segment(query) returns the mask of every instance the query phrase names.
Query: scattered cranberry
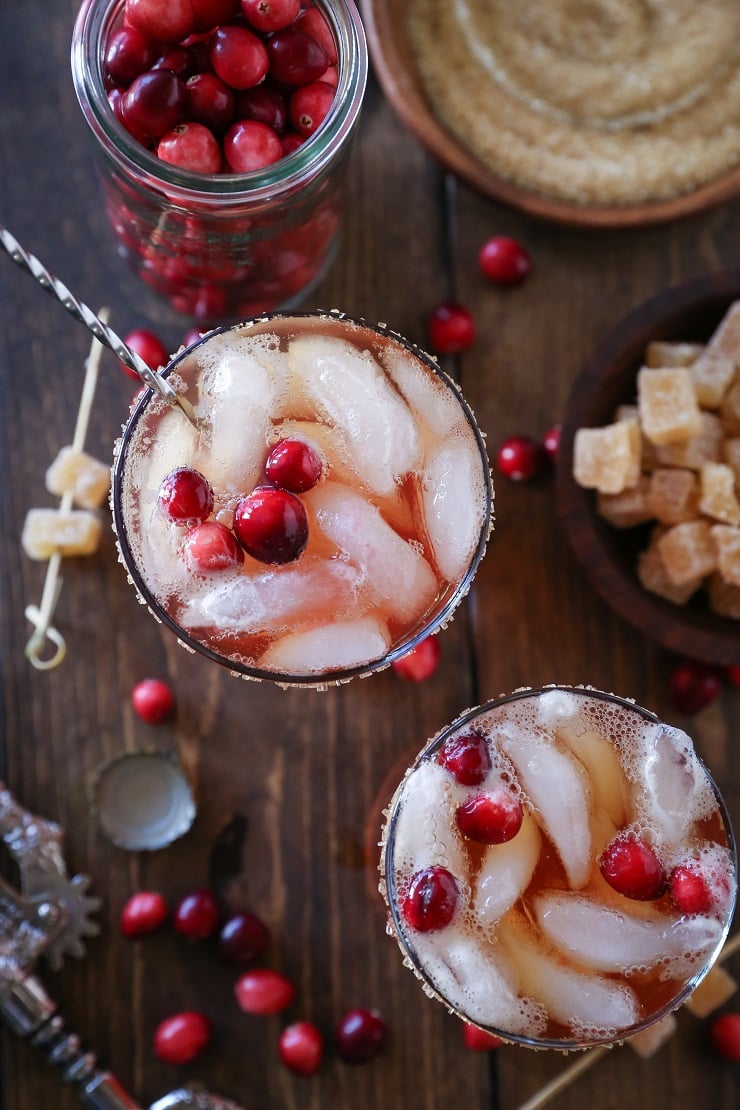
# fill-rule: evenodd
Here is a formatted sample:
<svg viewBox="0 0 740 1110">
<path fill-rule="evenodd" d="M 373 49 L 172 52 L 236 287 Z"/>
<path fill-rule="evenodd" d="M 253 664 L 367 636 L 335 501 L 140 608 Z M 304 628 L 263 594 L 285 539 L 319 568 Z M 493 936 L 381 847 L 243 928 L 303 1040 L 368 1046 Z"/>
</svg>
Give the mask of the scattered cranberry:
<svg viewBox="0 0 740 1110">
<path fill-rule="evenodd" d="M 141 891 L 133 895 L 125 904 L 121 913 L 120 922 L 120 928 L 122 935 L 130 939 L 137 938 L 152 933 L 162 926 L 166 920 L 168 915 L 167 903 L 159 892 Z"/>
<path fill-rule="evenodd" d="M 387 1039 L 387 1027 L 379 1012 L 361 1008 L 348 1011 L 343 1016 L 335 1028 L 335 1038 L 338 1055 L 347 1063 L 358 1064 L 369 1061 L 377 1056 L 383 1048 Z"/>
<path fill-rule="evenodd" d="M 219 953 L 224 960 L 239 965 L 247 964 L 263 952 L 269 943 L 268 930 L 259 917 L 250 912 L 242 912 L 233 915 L 222 926 L 218 941 Z"/>
<path fill-rule="evenodd" d="M 510 286 L 521 284 L 528 276 L 532 267 L 531 259 L 524 247 L 515 239 L 504 236 L 490 238 L 480 249 L 478 259 L 480 269 L 487 278 L 496 284 Z"/>
<path fill-rule="evenodd" d="M 149 368 L 156 370 L 166 365 L 169 361 L 169 355 L 162 341 L 150 330 L 142 328 L 137 328 L 127 333 L 124 337 L 123 341 L 125 345 L 133 350 L 146 364 Z M 140 382 L 139 375 L 124 364 L 120 363 L 121 367 L 126 374 Z"/>
<path fill-rule="evenodd" d="M 501 1047 L 505 1042 L 497 1036 L 469 1023 L 463 1023 L 463 1037 L 466 1047 L 471 1050 L 481 1052 L 495 1050 Z"/>
<path fill-rule="evenodd" d="M 740 666 L 737 665 L 733 666 L 728 666 L 726 669 L 726 674 L 729 681 L 734 687 L 740 687 Z"/>
<path fill-rule="evenodd" d="M 292 95 L 289 106 L 289 117 L 292 127 L 298 132 L 306 136 L 310 136 L 317 130 L 328 114 L 334 100 L 335 89 L 329 84 L 323 81 L 315 81 L 300 87 Z"/>
<path fill-rule="evenodd" d="M 427 325 L 429 340 L 434 351 L 444 355 L 459 353 L 469 348 L 475 337 L 475 324 L 473 316 L 465 306 L 456 302 L 443 302 L 435 308 L 428 318 Z"/>
<path fill-rule="evenodd" d="M 670 677 L 670 691 L 673 704 L 677 711 L 689 716 L 697 713 L 712 703 L 720 694 L 722 686 L 722 675 L 718 668 L 693 660 L 684 660 L 676 665 Z"/>
<path fill-rule="evenodd" d="M 190 1011 L 177 1014 L 161 1022 L 155 1031 L 153 1045 L 154 1054 L 165 1063 L 180 1065 L 194 1060 L 209 1045 L 211 1038 L 211 1024 L 201 1013 Z"/>
<path fill-rule="evenodd" d="M 265 467 L 265 473 L 270 482 L 293 493 L 302 493 L 312 488 L 320 480 L 323 470 L 323 464 L 321 456 L 311 444 L 295 439 L 284 439 L 275 444 L 269 452 Z"/>
<path fill-rule="evenodd" d="M 323 1057 L 323 1038 L 317 1027 L 312 1023 L 305 1021 L 299 1021 L 285 1028 L 281 1033 L 278 1044 L 278 1051 L 281 1062 L 291 1071 L 301 1076 L 310 1077 L 318 1071 Z"/>
<path fill-rule="evenodd" d="M 448 770 L 460 784 L 470 786 L 477 786 L 483 782 L 491 768 L 491 759 L 488 744 L 483 736 L 473 733 L 468 733 L 449 738 L 441 747 L 437 756 L 437 762 Z"/>
<path fill-rule="evenodd" d="M 199 342 L 203 335 L 206 334 L 197 328 L 191 328 L 184 334 L 182 341 L 183 346 L 188 347 L 195 343 Z"/>
<path fill-rule="evenodd" d="M 410 651 L 393 661 L 392 669 L 396 675 L 408 681 L 419 682 L 427 680 L 436 672 L 441 656 L 441 649 L 437 636 L 431 635 L 423 639 Z"/>
<path fill-rule="evenodd" d="M 249 24 L 253 27 L 263 32 L 273 32 L 284 28 L 293 23 L 301 9 L 301 0 L 241 0 L 241 8 Z"/>
<path fill-rule="evenodd" d="M 263 1016 L 277 1014 L 291 1005 L 295 997 L 295 988 L 287 977 L 276 971 L 269 969 L 256 969 L 242 975 L 237 981 L 234 988 L 236 1000 L 241 1009 L 250 1014 Z"/>
<path fill-rule="evenodd" d="M 148 678 L 137 683 L 132 692 L 131 697 L 132 706 L 140 718 L 146 722 L 153 725 L 161 724 L 170 717 L 174 708 L 174 696 L 171 689 L 164 681 L 153 678 Z"/>
<path fill-rule="evenodd" d="M 406 923 L 417 931 L 425 933 L 439 930 L 450 924 L 456 911 L 459 895 L 458 885 L 452 874 L 444 867 L 437 865 L 424 869 L 414 874 L 401 903 L 401 912 Z"/>
<path fill-rule="evenodd" d="M 214 501 L 213 492 L 209 482 L 200 472 L 188 467 L 181 467 L 172 471 L 163 479 L 158 492 L 158 506 L 172 523 L 188 526 L 203 522 L 213 511 Z"/>
<path fill-rule="evenodd" d="M 527 436 L 510 437 L 500 445 L 497 457 L 497 465 L 500 472 L 512 480 L 517 481 L 527 481 L 539 475 L 542 471 L 546 456 L 543 446 Z"/>
<path fill-rule="evenodd" d="M 486 844 L 501 844 L 510 841 L 520 830 L 523 819 L 523 810 L 520 801 L 507 790 L 499 788 L 489 793 L 473 796 L 457 807 L 456 814 L 456 823 L 461 833 L 469 839 Z"/>
<path fill-rule="evenodd" d="M 672 871 L 669 877 L 668 884 L 669 893 L 676 906 L 684 914 L 702 914 L 707 913 L 711 910 L 714 900 L 710 889 L 705 879 L 696 868 L 689 865 L 678 865 Z"/>
<path fill-rule="evenodd" d="M 293 25 L 275 33 L 266 42 L 271 76 L 279 83 L 291 86 L 303 85 L 319 79 L 330 63 L 327 53 L 319 42 L 299 26 Z"/>
<path fill-rule="evenodd" d="M 176 906 L 173 916 L 173 925 L 176 931 L 181 935 L 192 941 L 204 940 L 212 936 L 218 926 L 220 914 L 214 894 L 209 888 L 199 888 L 185 895 Z"/>
<path fill-rule="evenodd" d="M 545 435 L 543 442 L 543 446 L 550 459 L 554 461 L 557 455 L 559 447 L 561 434 L 561 425 L 554 425 Z"/>
<path fill-rule="evenodd" d="M 631 899 L 641 901 L 654 900 L 661 896 L 666 887 L 666 877 L 659 859 L 651 847 L 642 840 L 633 835 L 618 835 L 605 848 L 599 860 L 600 873 L 613 889 Z"/>
<path fill-rule="evenodd" d="M 242 565 L 244 561 L 244 553 L 233 533 L 218 521 L 205 521 L 189 530 L 186 536 L 183 548 L 184 559 L 192 569 L 203 571 L 225 571 Z"/>
<path fill-rule="evenodd" d="M 308 538 L 308 524 L 305 509 L 301 501 L 293 494 L 285 490 L 262 487 L 241 500 L 237 506 L 234 518 L 234 530 L 240 543 L 249 554 L 260 561 L 272 565 L 281 565 L 297 559 L 305 548 Z"/>
<path fill-rule="evenodd" d="M 163 161 L 189 171 L 207 174 L 214 174 L 220 170 L 222 158 L 220 145 L 211 131 L 199 122 L 188 122 L 179 124 L 161 138 L 157 147 L 157 156 Z"/>
<path fill-rule="evenodd" d="M 236 122 L 228 131 L 224 139 L 224 155 L 231 170 L 238 173 L 249 173 L 263 168 L 278 161 L 283 157 L 282 146 L 279 136 L 272 128 L 256 120 L 247 119 Z"/>
<path fill-rule="evenodd" d="M 709 1028 L 709 1035 L 714 1050 L 725 1059 L 736 1062 L 740 1060 L 740 1012 L 727 1012 L 714 1019 Z"/>
</svg>

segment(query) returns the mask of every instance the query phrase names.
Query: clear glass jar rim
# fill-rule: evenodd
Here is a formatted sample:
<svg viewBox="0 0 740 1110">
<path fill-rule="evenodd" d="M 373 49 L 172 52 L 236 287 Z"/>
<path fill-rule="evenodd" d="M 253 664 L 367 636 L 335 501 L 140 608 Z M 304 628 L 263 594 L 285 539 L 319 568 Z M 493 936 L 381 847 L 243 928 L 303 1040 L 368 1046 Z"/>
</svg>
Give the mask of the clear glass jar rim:
<svg viewBox="0 0 740 1110">
<path fill-rule="evenodd" d="M 87 123 L 105 151 L 126 172 L 154 191 L 166 191 L 168 199 L 186 204 L 194 202 L 213 203 L 228 207 L 274 200 L 282 193 L 290 193 L 316 177 L 328 166 L 352 135 L 362 104 L 367 80 L 368 56 L 364 28 L 354 0 L 313 0 L 330 21 L 338 42 L 340 59 L 338 84 L 332 108 L 320 129 L 291 154 L 270 166 L 247 174 L 206 175 L 184 170 L 163 162 L 132 138 L 115 116 L 108 102 L 101 68 L 104 40 L 125 0 L 83 0 L 75 22 L 71 55 L 72 71 L 76 94 Z"/>
</svg>

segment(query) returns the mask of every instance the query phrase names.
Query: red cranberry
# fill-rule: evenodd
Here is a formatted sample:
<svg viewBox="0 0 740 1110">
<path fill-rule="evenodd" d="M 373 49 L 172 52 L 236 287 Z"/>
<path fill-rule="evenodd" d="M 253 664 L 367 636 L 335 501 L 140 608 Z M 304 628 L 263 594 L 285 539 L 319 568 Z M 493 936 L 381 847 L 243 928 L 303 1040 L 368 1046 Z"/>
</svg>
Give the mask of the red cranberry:
<svg viewBox="0 0 740 1110">
<path fill-rule="evenodd" d="M 722 674 L 718 668 L 693 660 L 684 660 L 676 665 L 670 677 L 670 687 L 671 699 L 676 710 L 686 715 L 694 715 L 715 701 L 722 689 Z"/>
<path fill-rule="evenodd" d="M 287 123 L 288 115 L 285 98 L 280 90 L 273 86 L 264 83 L 256 88 L 245 90 L 239 93 L 236 100 L 236 112 L 238 120 L 254 120 L 267 126 L 277 133 L 284 132 Z"/>
<path fill-rule="evenodd" d="M 523 810 L 520 801 L 509 792 L 503 789 L 497 789 L 489 793 L 473 796 L 460 805 L 456 811 L 456 823 L 461 833 L 469 839 L 486 844 L 501 844 L 510 841 L 520 830 L 523 819 Z"/>
<path fill-rule="evenodd" d="M 281 1033 L 278 1044 L 278 1051 L 281 1062 L 291 1071 L 303 1077 L 310 1077 L 318 1071 L 323 1057 L 323 1039 L 319 1030 L 314 1024 L 306 1021 L 300 1021 L 286 1027 Z"/>
<path fill-rule="evenodd" d="M 224 155 L 231 170 L 237 173 L 247 173 L 264 168 L 280 160 L 283 156 L 280 138 L 272 128 L 255 120 L 242 120 L 232 125 L 225 136 L 223 145 Z"/>
<path fill-rule="evenodd" d="M 113 33 L 109 39 L 105 54 L 105 65 L 107 74 L 118 84 L 127 85 L 153 65 L 156 57 L 156 47 L 149 39 L 133 26 L 124 26 Z"/>
<path fill-rule="evenodd" d="M 463 1023 L 463 1037 L 466 1047 L 471 1050 L 479 1052 L 495 1050 L 501 1047 L 505 1042 L 497 1036 L 469 1023 Z"/>
<path fill-rule="evenodd" d="M 636 836 L 619 834 L 607 846 L 599 859 L 599 866 L 602 876 L 613 889 L 631 899 L 641 901 L 655 900 L 662 895 L 666 887 L 666 877 L 659 859 L 651 847 Z"/>
<path fill-rule="evenodd" d="M 142 136 L 149 139 L 156 139 L 172 128 L 182 119 L 185 105 L 185 87 L 181 79 L 167 70 L 150 70 L 136 78 L 123 95 L 121 102 L 121 111 L 124 124 L 136 137 Z"/>
<path fill-rule="evenodd" d="M 158 492 L 158 506 L 171 522 L 181 525 L 192 525 L 203 522 L 213 511 L 214 501 L 213 492 L 209 482 L 200 472 L 188 467 L 181 467 L 172 471 L 163 479 Z"/>
<path fill-rule="evenodd" d="M 197 525 L 188 532 L 184 543 L 183 554 L 186 561 L 194 570 L 207 571 L 224 571 L 243 565 L 244 553 L 233 533 L 218 521 L 206 521 Z"/>
<path fill-rule="evenodd" d="M 152 933 L 162 926 L 166 920 L 168 915 L 167 903 L 159 892 L 141 891 L 135 894 L 126 902 L 121 913 L 120 922 L 120 929 L 123 936 L 130 939 L 137 938 Z"/>
<path fill-rule="evenodd" d="M 398 676 L 408 681 L 421 682 L 430 678 L 435 672 L 439 664 L 441 653 L 441 648 L 437 637 L 432 635 L 424 638 L 410 651 L 393 661 L 392 670 Z"/>
<path fill-rule="evenodd" d="M 295 988 L 287 977 L 276 971 L 269 969 L 258 969 L 244 973 L 237 981 L 234 989 L 237 1002 L 241 1009 L 250 1014 L 263 1016 L 277 1014 L 291 1005 L 295 997 Z"/>
<path fill-rule="evenodd" d="M 278 31 L 267 40 L 270 72 L 273 78 L 279 83 L 294 86 L 302 85 L 319 79 L 330 63 L 327 53 L 321 44 L 297 25 Z"/>
<path fill-rule="evenodd" d="M 146 722 L 153 725 L 161 724 L 170 717 L 174 708 L 174 696 L 171 689 L 164 681 L 153 678 L 148 678 L 137 683 L 132 692 L 131 697 L 132 706 L 139 717 Z"/>
<path fill-rule="evenodd" d="M 169 355 L 163 343 L 154 333 L 147 329 L 137 328 L 127 333 L 124 337 L 124 343 L 132 350 L 153 370 L 166 366 L 169 360 Z M 127 375 L 138 381 L 140 380 L 138 374 L 120 362 L 121 367 Z"/>
<path fill-rule="evenodd" d="M 194 30 L 199 33 L 211 30 L 220 24 L 230 22 L 239 11 L 239 0 L 191 0 L 194 14 Z"/>
<path fill-rule="evenodd" d="M 473 733 L 468 733 L 451 737 L 444 742 L 437 755 L 437 762 L 448 770 L 460 784 L 470 786 L 477 786 L 483 782 L 491 768 L 491 758 L 488 744 L 483 736 Z"/>
<path fill-rule="evenodd" d="M 125 12 L 128 23 L 134 26 L 151 40 L 168 43 L 177 43 L 193 31 L 194 18 L 192 0 L 169 0 L 165 3 L 160 0 L 126 0 Z"/>
<path fill-rule="evenodd" d="M 306 136 L 310 136 L 317 130 L 328 114 L 334 100 L 335 91 L 332 86 L 322 81 L 315 81 L 297 88 L 291 97 L 289 107 L 289 116 L 292 127 L 297 131 Z"/>
<path fill-rule="evenodd" d="M 219 936 L 218 944 L 221 957 L 228 962 L 240 965 L 247 964 L 263 952 L 269 941 L 269 935 L 266 927 L 259 917 L 250 912 L 243 912 L 232 915 L 222 926 Z"/>
<path fill-rule="evenodd" d="M 497 465 L 500 472 L 512 480 L 517 481 L 527 481 L 539 475 L 542 471 L 546 456 L 543 446 L 527 436 L 510 437 L 500 445 L 497 457 Z"/>
<path fill-rule="evenodd" d="M 550 459 L 554 461 L 557 456 L 560 442 L 561 432 L 561 425 L 553 425 L 545 435 L 543 441 L 543 446 Z"/>
<path fill-rule="evenodd" d="M 286 157 L 302 146 L 305 141 L 305 137 L 301 135 L 292 132 L 288 132 L 281 136 L 281 142 L 282 156 Z"/>
<path fill-rule="evenodd" d="M 185 47 L 174 45 L 166 48 L 155 62 L 151 68 L 155 70 L 168 70 L 185 80 L 193 71 L 193 57 Z"/>
<path fill-rule="evenodd" d="M 271 565 L 281 565 L 297 559 L 305 548 L 308 538 L 308 524 L 305 509 L 301 501 L 293 494 L 285 490 L 262 487 L 242 499 L 237 506 L 234 518 L 234 531 L 243 548 L 255 559 Z"/>
<path fill-rule="evenodd" d="M 301 9 L 301 0 L 241 0 L 241 8 L 249 25 L 264 33 L 268 33 L 280 30 L 293 23 Z"/>
<path fill-rule="evenodd" d="M 211 1041 L 211 1024 L 201 1013 L 190 1011 L 177 1014 L 161 1022 L 155 1031 L 153 1045 L 154 1054 L 163 1062 L 176 1065 L 188 1063 L 200 1055 Z"/>
<path fill-rule="evenodd" d="M 176 906 L 173 916 L 173 925 L 176 931 L 181 935 L 192 941 L 204 940 L 213 935 L 218 926 L 220 914 L 214 894 L 209 888 L 200 888 L 186 894 Z"/>
<path fill-rule="evenodd" d="M 671 872 L 668 882 L 668 887 L 671 898 L 679 910 L 685 914 L 707 914 L 712 908 L 714 900 L 708 883 L 695 866 L 687 865 L 678 865 Z"/>
<path fill-rule="evenodd" d="M 457 302 L 441 302 L 428 317 L 427 325 L 429 341 L 434 351 L 444 355 L 459 353 L 470 347 L 475 337 L 475 324 L 473 316 L 465 306 Z"/>
<path fill-rule="evenodd" d="M 456 880 L 446 868 L 438 865 L 421 870 L 413 875 L 401 903 L 401 912 L 406 923 L 417 931 L 426 933 L 439 930 L 449 925 L 453 918 L 458 904 L 459 892 Z"/>
<path fill-rule="evenodd" d="M 268 479 L 276 485 L 293 493 L 302 493 L 314 487 L 321 477 L 323 470 L 322 457 L 312 445 L 304 441 L 295 439 L 284 439 L 275 444 L 269 452 L 265 466 L 265 472 Z"/>
<path fill-rule="evenodd" d="M 207 334 L 196 328 L 190 328 L 185 334 L 182 339 L 182 345 L 188 347 L 195 343 L 199 342 L 203 334 Z"/>
<path fill-rule="evenodd" d="M 740 1060 L 740 1012 L 726 1012 L 713 1020 L 709 1028 L 710 1041 L 715 1052 L 725 1059 L 736 1062 Z"/>
<path fill-rule="evenodd" d="M 180 123 L 160 139 L 157 149 L 157 155 L 163 161 L 189 171 L 207 174 L 213 174 L 219 172 L 222 162 L 221 148 L 213 134 L 206 126 L 197 122 Z"/>
<path fill-rule="evenodd" d="M 269 65 L 267 50 L 261 40 L 246 27 L 233 24 L 217 28 L 211 39 L 210 53 L 211 63 L 216 74 L 233 89 L 245 89 L 258 85 L 267 74 Z"/>
<path fill-rule="evenodd" d="M 347 1011 L 336 1026 L 335 1037 L 337 1052 L 343 1061 L 353 1064 L 360 1064 L 371 1060 L 377 1056 L 383 1048 L 387 1039 L 387 1026 L 378 1012 L 362 1008 Z"/>
<path fill-rule="evenodd" d="M 227 130 L 234 118 L 234 93 L 216 74 L 200 72 L 193 75 L 186 81 L 186 110 L 189 117 L 219 134 Z"/>
<path fill-rule="evenodd" d="M 726 675 L 731 685 L 735 687 L 740 687 L 740 666 L 737 665 L 733 666 L 728 666 L 726 669 Z"/>
<path fill-rule="evenodd" d="M 338 61 L 338 55 L 336 43 L 330 27 L 322 13 L 316 7 L 305 7 L 295 21 L 297 27 L 318 41 L 326 52 L 330 65 L 335 66 Z"/>
<path fill-rule="evenodd" d="M 478 257 L 479 266 L 482 272 L 488 279 L 497 284 L 510 286 L 522 283 L 528 276 L 532 267 L 530 256 L 518 241 L 510 237 L 501 236 L 491 238 L 481 247 Z"/>
</svg>

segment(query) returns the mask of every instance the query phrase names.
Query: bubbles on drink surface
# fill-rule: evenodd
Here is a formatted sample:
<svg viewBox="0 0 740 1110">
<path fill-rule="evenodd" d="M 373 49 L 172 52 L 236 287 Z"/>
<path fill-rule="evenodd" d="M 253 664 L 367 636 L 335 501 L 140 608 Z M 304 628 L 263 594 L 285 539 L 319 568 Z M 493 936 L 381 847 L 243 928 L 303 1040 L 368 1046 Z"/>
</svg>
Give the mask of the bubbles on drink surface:
<svg viewBox="0 0 740 1110">
<path fill-rule="evenodd" d="M 539 693 L 524 692 L 485 709 L 430 745 L 404 779 L 394 797 L 383 848 L 387 895 L 400 944 L 433 991 L 467 1020 L 519 1038 L 564 1043 L 613 1040 L 635 1030 L 681 1003 L 694 978 L 710 965 L 723 943 L 734 901 L 736 883 L 731 840 L 715 790 L 686 733 L 660 723 L 624 701 L 554 687 Z M 494 797 L 505 789 L 525 810 L 519 832 L 503 843 L 480 843 L 465 833 L 457 814 L 474 798 Z M 420 931 L 404 903 L 415 878 L 431 867 L 445 867 L 459 892 L 455 914 L 443 927 Z M 626 851 L 619 886 L 607 879 L 600 863 L 614 844 L 639 842 L 658 863 L 662 876 L 646 901 L 640 887 L 639 856 Z M 699 893 L 671 880 L 688 872 L 701 885 Z M 482 773 L 469 775 L 463 761 L 473 753 Z M 487 758 L 479 759 L 481 741 L 486 745 Z"/>
<path fill-rule="evenodd" d="M 121 495 L 126 537 L 135 564 L 154 599 L 189 636 L 231 661 L 279 675 L 328 675 L 376 662 L 430 626 L 451 601 L 480 552 L 489 527 L 489 479 L 487 462 L 469 414 L 454 388 L 393 336 L 331 315 L 267 319 L 213 335 L 182 358 L 175 368 L 199 420 L 196 428 L 153 400 L 138 418 L 127 445 Z M 316 477 L 293 494 L 307 514 L 307 541 L 290 545 L 284 566 L 259 553 L 269 544 L 248 542 L 241 525 L 245 500 L 262 487 L 280 488 L 268 462 L 278 445 L 288 440 L 305 445 Z M 212 560 L 183 559 L 187 533 L 157 510 L 158 491 L 171 473 L 185 467 L 199 472 L 213 491 L 212 519 L 234 531 L 246 553 L 242 563 Z"/>
</svg>

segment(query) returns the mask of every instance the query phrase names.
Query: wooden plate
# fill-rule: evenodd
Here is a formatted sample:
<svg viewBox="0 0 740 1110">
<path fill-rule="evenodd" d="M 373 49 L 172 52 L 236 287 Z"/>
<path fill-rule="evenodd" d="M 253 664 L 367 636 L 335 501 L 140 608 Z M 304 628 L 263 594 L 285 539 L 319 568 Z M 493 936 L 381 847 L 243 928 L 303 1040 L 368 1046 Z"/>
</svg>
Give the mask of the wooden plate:
<svg viewBox="0 0 740 1110">
<path fill-rule="evenodd" d="M 721 665 L 740 664 L 740 622 L 714 615 L 700 590 L 685 606 L 676 606 L 642 588 L 636 574 L 637 553 L 645 547 L 650 526 L 624 530 L 615 529 L 596 514 L 594 491 L 579 488 L 572 476 L 573 442 L 578 427 L 609 424 L 618 405 L 635 402 L 636 378 L 648 342 L 655 340 L 705 342 L 733 300 L 740 298 L 740 270 L 702 277 L 664 291 L 636 309 L 607 334 L 576 381 L 564 412 L 557 468 L 557 493 L 559 518 L 575 554 L 594 587 L 618 614 L 659 644 L 688 657 Z"/>
<path fill-rule="evenodd" d="M 704 209 L 740 193 L 740 166 L 689 193 L 671 199 L 626 206 L 581 206 L 531 191 L 495 175 L 437 120 L 426 99 L 417 72 L 406 29 L 407 0 L 359 0 L 374 69 L 384 93 L 403 123 L 440 162 L 484 194 L 541 218 L 572 226 L 611 227 L 627 227 L 667 221 Z"/>
</svg>

